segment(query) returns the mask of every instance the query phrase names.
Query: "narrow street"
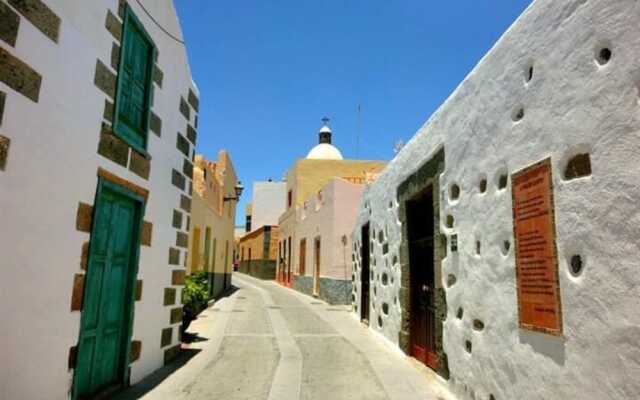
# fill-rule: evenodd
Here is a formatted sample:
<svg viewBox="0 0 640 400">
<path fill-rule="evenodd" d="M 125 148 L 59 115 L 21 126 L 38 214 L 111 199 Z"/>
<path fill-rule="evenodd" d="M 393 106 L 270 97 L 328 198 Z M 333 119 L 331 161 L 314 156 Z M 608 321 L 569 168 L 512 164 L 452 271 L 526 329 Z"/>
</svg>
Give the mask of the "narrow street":
<svg viewBox="0 0 640 400">
<path fill-rule="evenodd" d="M 341 399 L 393 400 L 398 399 L 447 400 L 451 399 L 434 373 L 415 364 L 359 323 L 344 306 L 335 307 L 280 286 L 271 281 L 261 281 L 235 272 L 232 283 L 238 290 L 209 307 L 191 326 L 188 332 L 197 334 L 196 339 L 176 362 L 160 370 L 120 395 L 116 399 L 222 399 L 229 400 L 252 399 L 300 399 L 304 400 Z"/>
</svg>

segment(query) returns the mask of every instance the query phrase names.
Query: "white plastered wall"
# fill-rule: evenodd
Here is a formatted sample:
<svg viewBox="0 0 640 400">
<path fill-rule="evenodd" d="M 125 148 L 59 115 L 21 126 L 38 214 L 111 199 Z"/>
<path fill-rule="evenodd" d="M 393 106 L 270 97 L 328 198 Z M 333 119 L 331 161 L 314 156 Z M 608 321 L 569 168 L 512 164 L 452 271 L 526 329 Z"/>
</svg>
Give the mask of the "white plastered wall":
<svg viewBox="0 0 640 400">
<path fill-rule="evenodd" d="M 446 163 L 444 173 L 440 177 L 440 230 L 448 236 L 457 233 L 459 250 L 443 260 L 443 278 L 454 273 L 458 282 L 446 290 L 447 316 L 444 326 L 444 349 L 448 356 L 452 388 L 463 399 L 560 399 L 640 399 L 640 288 L 638 274 L 640 215 L 638 211 L 640 168 L 640 3 L 633 0 L 537 0 L 532 4 L 367 190 L 361 203 L 354 239 L 360 245 L 360 227 L 369 220 L 373 231 L 383 231 L 391 249 L 385 257 L 376 239 L 371 264 L 375 279 L 371 284 L 371 321 L 383 320 L 370 326 L 397 345 L 401 311 L 398 300 L 400 265 L 393 262 L 398 254 L 401 237 L 396 190 L 403 181 L 444 147 Z M 513 244 L 511 184 L 499 191 L 497 178 L 504 173 L 510 174 L 550 156 L 552 162 L 564 337 L 560 339 L 519 329 L 513 247 L 504 255 L 501 248 L 505 240 Z M 580 153 L 590 153 L 592 175 L 565 181 L 563 173 L 569 158 Z M 582 255 L 584 270 L 578 278 L 569 272 L 568 260 L 575 254 Z M 612 58 L 605 66 L 596 62 L 597 54 L 604 47 L 611 49 Z M 460 200 L 450 201 L 448 191 L 453 183 L 461 187 Z M 385 269 L 394 277 L 390 285 L 381 286 L 378 279 Z M 447 214 L 456 217 L 453 230 L 443 226 Z M 479 332 L 471 328 L 475 318 L 482 320 L 486 328 Z M 479 181 L 486 177 L 489 185 L 485 194 L 479 193 Z M 517 123 L 511 118 L 523 107 L 525 117 Z M 380 314 L 381 303 L 391 304 L 389 315 Z M 475 240 L 481 241 L 481 256 L 475 255 Z M 472 341 L 472 353 L 465 351 L 465 340 Z M 459 306 L 465 311 L 462 320 L 455 316 Z M 359 258 L 355 264 L 356 283 L 359 279 Z M 359 282 L 355 287 L 358 311 L 360 287 Z M 527 83 L 528 70 L 533 65 L 533 79 Z"/>
<path fill-rule="evenodd" d="M 171 286 L 171 268 L 167 263 L 169 246 L 175 246 L 176 232 L 171 225 L 172 210 L 179 205 L 180 193 L 171 183 L 171 168 L 181 171 L 183 159 L 176 149 L 176 132 L 185 132 L 186 121 L 178 111 L 180 95 L 186 98 L 189 88 L 199 94 L 192 82 L 184 46 L 166 36 L 132 0 L 131 6 L 159 49 L 159 66 L 164 74 L 163 87 L 155 89 L 153 110 L 162 120 L 162 138 L 149 132 L 148 151 L 152 157 L 150 177 L 148 181 L 97 154 L 106 95 L 94 85 L 94 76 L 97 58 L 108 66 L 114 39 L 104 26 L 108 9 L 117 16 L 118 0 L 106 0 L 77 3 L 64 0 L 50 0 L 45 3 L 62 19 L 58 44 L 48 39 L 25 18 L 21 18 L 18 40 L 14 49 L 1 40 L 0 45 L 43 75 L 39 101 L 35 103 L 0 82 L 0 89 L 7 93 L 2 132 L 12 139 L 6 171 L 0 173 L 0 250 L 3 275 L 0 285 L 0 314 L 4 318 L 0 328 L 0 359 L 5 363 L 0 373 L 0 397 L 10 399 L 63 399 L 68 397 L 73 373 L 67 369 L 69 348 L 77 344 L 81 312 L 70 312 L 71 297 L 74 274 L 81 273 L 80 262 L 82 244 L 88 240 L 88 235 L 75 230 L 76 214 L 79 202 L 93 204 L 97 182 L 97 169 L 101 167 L 148 190 L 150 194 L 144 219 L 153 223 L 152 247 L 141 247 L 138 278 L 144 280 L 142 299 L 135 303 L 135 317 L 132 340 L 142 340 L 142 352 L 139 360 L 132 364 L 131 381 L 135 383 L 162 365 L 164 351 L 160 347 L 161 329 L 169 326 L 169 308 L 162 305 L 164 288 Z M 182 36 L 172 1 L 143 0 L 143 4 L 160 24 L 178 37 Z M 177 331 L 175 326 L 172 345 L 176 343 Z"/>
</svg>

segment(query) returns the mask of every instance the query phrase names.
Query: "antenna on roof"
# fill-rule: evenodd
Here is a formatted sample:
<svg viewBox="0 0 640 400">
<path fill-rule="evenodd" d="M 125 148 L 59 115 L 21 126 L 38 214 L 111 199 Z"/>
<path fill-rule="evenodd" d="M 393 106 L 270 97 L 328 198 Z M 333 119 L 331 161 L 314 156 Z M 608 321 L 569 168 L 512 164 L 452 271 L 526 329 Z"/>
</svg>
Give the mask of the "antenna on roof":
<svg viewBox="0 0 640 400">
<path fill-rule="evenodd" d="M 358 104 L 357 124 L 356 141 L 356 153 L 354 158 L 359 159 L 359 146 L 361 130 L 361 104 Z"/>
</svg>

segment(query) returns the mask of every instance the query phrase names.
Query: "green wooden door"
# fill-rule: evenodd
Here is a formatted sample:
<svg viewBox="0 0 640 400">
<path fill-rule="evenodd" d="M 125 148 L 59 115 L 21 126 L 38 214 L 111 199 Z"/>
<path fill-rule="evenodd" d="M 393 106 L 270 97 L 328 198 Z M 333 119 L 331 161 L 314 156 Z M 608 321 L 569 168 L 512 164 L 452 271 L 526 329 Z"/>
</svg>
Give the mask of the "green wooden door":
<svg viewBox="0 0 640 400">
<path fill-rule="evenodd" d="M 126 367 L 135 274 L 140 221 L 140 206 L 135 200 L 102 185 L 98 191 L 90 248 L 89 262 L 85 284 L 74 388 L 76 397 L 86 397 L 107 387 L 121 383 L 124 376 L 123 372 Z"/>
</svg>

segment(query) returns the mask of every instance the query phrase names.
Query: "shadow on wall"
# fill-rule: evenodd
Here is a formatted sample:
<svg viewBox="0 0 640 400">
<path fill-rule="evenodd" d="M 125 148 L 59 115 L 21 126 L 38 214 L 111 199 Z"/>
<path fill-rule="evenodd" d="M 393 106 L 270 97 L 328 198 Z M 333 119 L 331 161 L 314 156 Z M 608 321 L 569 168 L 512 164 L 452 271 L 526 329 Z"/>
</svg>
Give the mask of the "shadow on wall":
<svg viewBox="0 0 640 400">
<path fill-rule="evenodd" d="M 560 366 L 564 366 L 566 359 L 566 341 L 562 338 L 531 331 L 526 331 L 521 329 L 519 333 L 519 340 L 521 344 L 530 346 L 533 351 L 550 359 Z"/>
</svg>

